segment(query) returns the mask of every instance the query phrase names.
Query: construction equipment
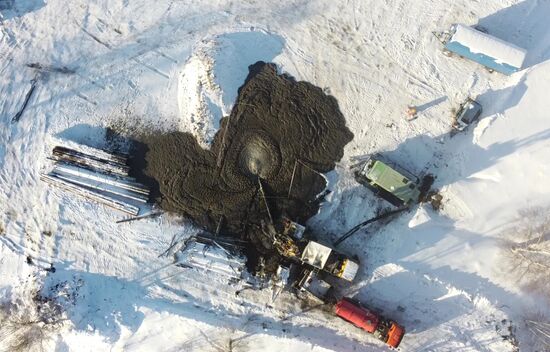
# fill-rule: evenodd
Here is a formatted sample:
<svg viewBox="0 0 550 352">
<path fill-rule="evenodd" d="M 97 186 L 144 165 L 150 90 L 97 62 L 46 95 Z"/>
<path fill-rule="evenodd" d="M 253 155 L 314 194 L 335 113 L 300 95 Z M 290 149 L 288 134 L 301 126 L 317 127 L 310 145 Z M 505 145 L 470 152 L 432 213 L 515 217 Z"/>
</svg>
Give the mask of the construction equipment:
<svg viewBox="0 0 550 352">
<path fill-rule="evenodd" d="M 283 228 L 283 235 L 292 237 L 296 240 L 302 240 L 304 236 L 305 230 L 305 226 L 299 224 L 290 220 L 289 218 L 285 217 L 282 218 Z"/>
<path fill-rule="evenodd" d="M 324 271 L 336 277 L 349 281 L 353 281 L 358 271 L 359 265 L 341 253 L 340 253 L 329 247 L 314 241 L 308 241 L 300 257 L 302 263 L 307 264 L 313 267 Z"/>
<path fill-rule="evenodd" d="M 419 202 L 420 191 L 419 189 L 420 179 L 408 171 L 390 161 L 378 154 L 367 157 L 364 162 L 354 166 L 356 168 L 355 177 L 358 182 L 370 189 L 377 195 L 394 205 L 399 207 Z"/>
<path fill-rule="evenodd" d="M 313 297 L 325 303 L 332 300 L 331 293 L 333 289 L 331 285 L 327 282 L 323 280 L 319 277 L 319 270 L 312 268 L 302 268 L 302 269 L 294 285 L 294 287 L 297 291 L 298 296 L 302 298 L 305 296 Z"/>
<path fill-rule="evenodd" d="M 264 223 L 261 228 L 263 235 L 257 237 L 269 239 L 270 243 L 265 247 L 275 249 L 280 255 L 292 263 L 298 263 L 322 270 L 329 274 L 347 281 L 353 281 L 358 271 L 359 265 L 348 257 L 323 244 L 303 238 L 307 229 L 302 225 L 295 222 L 284 216 L 274 221 L 269 210 L 269 206 L 264 193 L 261 181 L 259 178 L 259 192 L 263 199 L 268 212 L 270 223 Z"/>
<path fill-rule="evenodd" d="M 352 281 L 355 277 L 359 268 L 358 263 L 352 260 L 343 254 L 327 246 L 315 241 L 304 239 L 302 234 L 306 231 L 304 226 L 292 221 L 284 217 L 281 221 L 283 224 L 283 233 L 273 233 L 273 246 L 281 256 L 295 262 L 327 272 L 329 274 L 347 281 Z"/>
<path fill-rule="evenodd" d="M 405 333 L 405 329 L 394 321 L 386 319 L 374 312 L 364 307 L 358 302 L 352 299 L 344 297 L 336 303 L 335 308 L 336 315 L 362 329 L 370 333 L 390 346 L 396 348 L 399 346 Z"/>
<path fill-rule="evenodd" d="M 281 233 L 277 233 L 273 231 L 271 234 L 272 236 L 272 245 L 275 250 L 282 256 L 286 258 L 295 258 L 299 255 L 300 251 L 297 244 L 295 240 L 288 235 Z"/>
<path fill-rule="evenodd" d="M 290 277 L 290 268 L 286 266 L 279 265 L 275 274 L 271 281 L 272 281 L 272 302 L 274 302 L 281 292 L 288 286 Z"/>
</svg>

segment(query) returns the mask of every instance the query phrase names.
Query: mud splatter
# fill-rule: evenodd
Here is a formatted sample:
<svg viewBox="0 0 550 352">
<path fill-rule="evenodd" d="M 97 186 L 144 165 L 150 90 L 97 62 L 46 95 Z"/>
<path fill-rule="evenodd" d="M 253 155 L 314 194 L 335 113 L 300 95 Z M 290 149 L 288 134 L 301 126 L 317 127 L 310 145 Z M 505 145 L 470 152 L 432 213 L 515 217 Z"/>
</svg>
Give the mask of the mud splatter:
<svg viewBox="0 0 550 352">
<path fill-rule="evenodd" d="M 223 217 L 223 232 L 240 234 L 253 217 L 257 223 L 258 217 L 267 216 L 265 201 L 258 197 L 260 178 L 273 216 L 284 214 L 303 223 L 318 211 L 316 196 L 326 187 L 324 178 L 312 170 L 324 173 L 332 170 L 343 155 L 343 148 L 353 137 L 346 124 L 335 97 L 325 95 L 321 89 L 306 82 L 297 82 L 290 76 L 277 74 L 276 65 L 259 62 L 249 67 L 250 72 L 244 84 L 239 90 L 237 101 L 229 118 L 224 118 L 210 149 L 202 149 L 192 134 L 177 132 L 147 136 L 143 138 L 145 153 L 143 168 L 144 175 L 157 183 L 160 196 L 159 203 L 163 209 L 183 214 L 213 232 Z M 293 171 L 295 176 L 291 196 L 287 197 Z"/>
</svg>

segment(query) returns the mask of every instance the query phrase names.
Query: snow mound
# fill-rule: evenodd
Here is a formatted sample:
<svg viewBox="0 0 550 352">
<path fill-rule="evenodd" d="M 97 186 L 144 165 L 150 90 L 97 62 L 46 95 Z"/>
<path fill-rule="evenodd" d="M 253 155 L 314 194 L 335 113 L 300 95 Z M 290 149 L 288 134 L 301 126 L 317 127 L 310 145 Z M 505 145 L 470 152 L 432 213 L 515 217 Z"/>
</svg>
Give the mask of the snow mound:
<svg viewBox="0 0 550 352">
<path fill-rule="evenodd" d="M 210 144 L 219 126 L 219 122 L 222 116 L 220 107 L 221 97 L 221 89 L 213 83 L 212 76 L 212 60 L 205 52 L 198 52 L 191 57 L 187 62 L 180 76 L 178 88 L 178 100 L 179 110 L 181 117 L 181 128 L 193 134 L 202 146 Z"/>
<path fill-rule="evenodd" d="M 247 31 L 222 34 L 201 40 L 196 46 L 193 53 L 182 68 L 178 85 L 178 98 L 179 112 L 181 117 L 180 124 L 181 129 L 192 133 L 203 147 L 210 145 L 216 132 L 219 127 L 221 118 L 230 114 L 237 96 L 239 87 L 243 84 L 248 74 L 248 66 L 260 61 L 269 62 L 273 61 L 282 51 L 284 42 L 281 36 L 253 28 Z"/>
</svg>

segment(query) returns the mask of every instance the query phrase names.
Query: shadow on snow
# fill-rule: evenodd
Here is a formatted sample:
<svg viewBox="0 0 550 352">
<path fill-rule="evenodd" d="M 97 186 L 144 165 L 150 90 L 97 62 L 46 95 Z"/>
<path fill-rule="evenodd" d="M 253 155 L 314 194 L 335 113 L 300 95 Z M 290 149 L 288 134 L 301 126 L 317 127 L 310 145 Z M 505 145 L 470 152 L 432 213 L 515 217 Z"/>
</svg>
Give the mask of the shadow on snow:
<svg viewBox="0 0 550 352">
<path fill-rule="evenodd" d="M 24 16 L 25 14 L 36 11 L 40 9 L 46 5 L 45 0 L 0 0 L 0 21 Z"/>
<path fill-rule="evenodd" d="M 529 67 L 550 59 L 550 31 L 548 31 L 548 16 L 550 13 L 550 2 L 546 1 L 532 0 L 526 0 L 498 11 L 493 14 L 479 20 L 478 24 L 486 28 L 490 34 L 527 50 L 524 67 Z"/>
<path fill-rule="evenodd" d="M 160 297 L 152 297 L 147 289 L 138 282 L 104 275 L 70 269 L 68 264 L 56 264 L 56 272 L 49 274 L 44 290 L 55 296 L 55 286 L 61 283 L 61 287 L 68 284 L 70 293 L 74 292 L 74 301 L 68 300 L 63 304 L 71 321 L 77 330 L 92 332 L 96 331 L 111 342 L 115 342 L 121 337 L 121 325 L 133 333 L 137 332 L 146 317 L 139 307 L 146 307 L 157 312 L 166 312 L 183 318 L 201 322 L 215 327 L 238 330 L 250 336 L 257 334 L 264 334 L 284 338 L 289 335 L 300 336 L 300 341 L 332 349 L 336 348 L 340 351 L 355 351 L 358 347 L 363 348 L 369 346 L 378 350 L 381 346 L 362 342 L 354 342 L 331 328 L 320 326 L 312 327 L 297 325 L 271 317 L 255 314 L 242 315 L 226 310 L 221 306 L 214 306 L 208 302 L 204 302 L 180 290 L 174 291 L 183 301 L 178 302 Z M 72 295 L 64 294 L 64 298 Z"/>
</svg>

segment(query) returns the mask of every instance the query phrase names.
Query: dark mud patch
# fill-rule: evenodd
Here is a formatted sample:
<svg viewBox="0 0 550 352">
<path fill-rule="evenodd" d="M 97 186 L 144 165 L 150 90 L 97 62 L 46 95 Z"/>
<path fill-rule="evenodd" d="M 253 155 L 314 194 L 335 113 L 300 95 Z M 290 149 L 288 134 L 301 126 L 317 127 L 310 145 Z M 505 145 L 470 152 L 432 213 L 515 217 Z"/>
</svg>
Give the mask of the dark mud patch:
<svg viewBox="0 0 550 352">
<path fill-rule="evenodd" d="M 325 188 L 325 178 L 319 174 L 332 170 L 343 155 L 343 147 L 354 138 L 346 125 L 335 98 L 324 94 L 321 89 L 306 82 L 297 82 L 291 76 L 277 74 L 276 65 L 259 62 L 249 67 L 250 72 L 244 84 L 239 90 L 236 104 L 229 118 L 223 119 L 210 149 L 203 149 L 191 134 L 179 132 L 143 136 L 139 147 L 144 158 L 136 158 L 136 168 L 143 171 L 135 175 L 158 190 L 158 202 L 163 209 L 187 216 L 210 231 L 215 231 L 221 219 L 223 233 L 243 234 L 249 224 L 261 224 L 269 219 L 266 204 L 266 200 L 273 218 L 284 214 L 295 220 L 304 222 L 318 211 L 317 195 Z M 259 196 L 259 178 L 262 184 L 266 199 Z M 294 180 L 290 198 L 287 193 L 294 173 Z"/>
</svg>

